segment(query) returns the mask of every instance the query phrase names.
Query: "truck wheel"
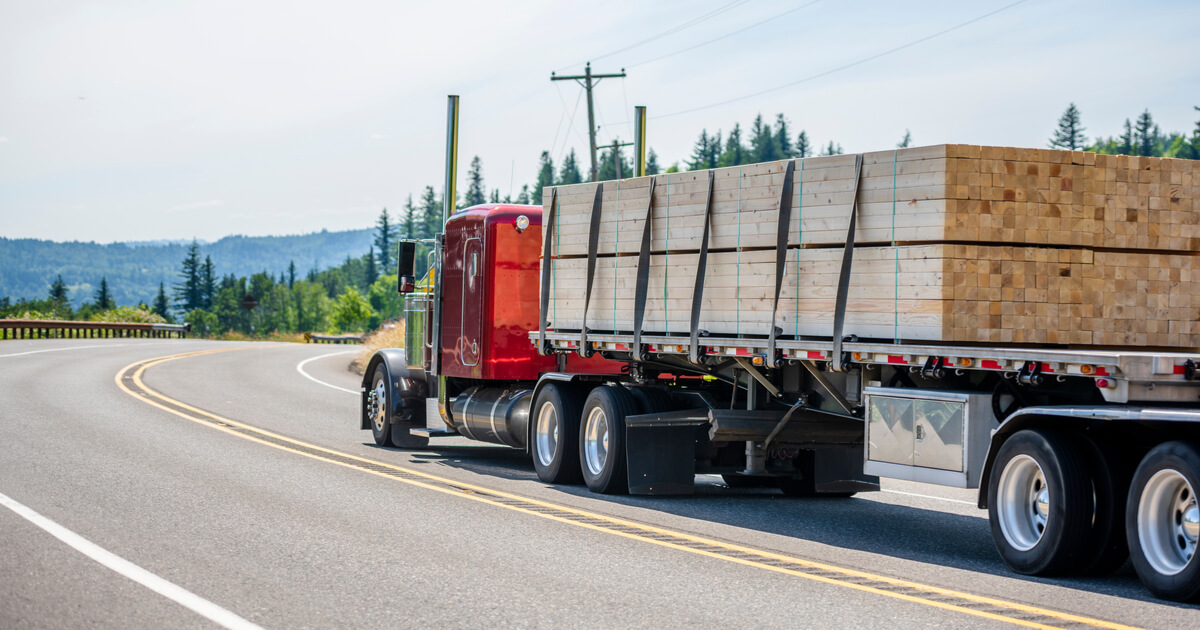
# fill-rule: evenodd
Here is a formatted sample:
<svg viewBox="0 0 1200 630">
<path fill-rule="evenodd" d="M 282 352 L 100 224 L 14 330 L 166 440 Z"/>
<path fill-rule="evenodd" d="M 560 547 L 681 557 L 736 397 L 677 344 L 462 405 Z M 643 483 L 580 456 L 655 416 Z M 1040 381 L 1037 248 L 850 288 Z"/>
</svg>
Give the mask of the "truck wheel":
<svg viewBox="0 0 1200 630">
<path fill-rule="evenodd" d="M 1094 511 L 1088 538 L 1077 572 L 1083 575 L 1106 575 L 1120 567 L 1129 556 L 1125 528 L 1125 510 L 1132 468 L 1120 452 L 1102 447 L 1086 436 L 1080 436 L 1079 442 L 1087 467 L 1092 486 L 1094 505 Z"/>
<path fill-rule="evenodd" d="M 382 446 L 389 446 L 392 427 L 389 423 L 387 373 L 384 365 L 378 364 L 375 370 L 372 382 L 372 389 L 368 394 L 368 416 L 371 422 L 371 428 L 375 444 Z"/>
<path fill-rule="evenodd" d="M 667 411 L 671 409 L 671 403 L 669 394 L 664 390 L 652 387 L 632 387 L 627 390 L 633 397 L 637 403 L 638 413 L 642 414 L 659 413 Z"/>
<path fill-rule="evenodd" d="M 1162 444 L 1151 450 L 1143 459 L 1132 479 L 1126 513 L 1126 528 L 1131 561 L 1141 581 L 1156 597 L 1176 601 L 1194 601 L 1200 596 L 1200 560 L 1196 559 L 1197 543 L 1200 533 L 1200 514 L 1195 493 L 1200 487 L 1200 454 L 1194 444 L 1176 441 Z"/>
<path fill-rule="evenodd" d="M 581 414 L 580 401 L 576 389 L 564 384 L 551 382 L 545 385 L 539 392 L 534 404 L 532 453 L 535 469 L 540 480 L 547 483 L 578 483 L 580 475 L 577 444 Z"/>
<path fill-rule="evenodd" d="M 794 464 L 800 474 L 793 477 L 779 477 L 772 481 L 786 496 L 793 497 L 849 498 L 855 495 L 856 491 L 826 492 L 817 491 L 815 482 L 817 462 L 816 453 L 802 449 L 794 460 Z"/>
<path fill-rule="evenodd" d="M 767 488 L 777 486 L 777 478 L 771 477 L 741 475 L 737 474 L 722 474 L 721 476 L 726 486 L 733 489 Z"/>
<path fill-rule="evenodd" d="M 821 492 L 816 490 L 812 477 L 779 477 L 776 483 L 784 495 L 791 497 L 849 498 L 853 496 L 857 493 L 852 491 L 838 492 Z"/>
<path fill-rule="evenodd" d="M 989 519 L 995 545 L 1005 563 L 1016 572 L 1029 575 L 1047 575 L 1066 572 L 1078 566 L 1086 546 L 1093 515 L 1092 489 L 1083 458 L 1074 442 L 1055 432 L 1039 430 L 1022 430 L 1010 437 L 999 449 L 989 483 Z"/>
<path fill-rule="evenodd" d="M 621 386 L 601 386 L 592 390 L 585 401 L 582 414 L 582 428 L 579 441 L 579 454 L 584 482 L 592 492 L 610 494 L 628 493 L 628 484 L 625 445 L 625 416 L 638 414 L 637 403 L 632 395 Z"/>
</svg>

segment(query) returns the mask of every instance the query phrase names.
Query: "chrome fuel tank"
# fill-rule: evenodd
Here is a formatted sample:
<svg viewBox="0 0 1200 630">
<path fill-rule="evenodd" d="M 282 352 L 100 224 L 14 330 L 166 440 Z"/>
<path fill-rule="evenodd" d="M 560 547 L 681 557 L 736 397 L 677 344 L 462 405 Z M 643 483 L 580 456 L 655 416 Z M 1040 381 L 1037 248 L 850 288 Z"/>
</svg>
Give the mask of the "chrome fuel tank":
<svg viewBox="0 0 1200 630">
<path fill-rule="evenodd" d="M 465 391 L 455 398 L 452 405 L 452 418 L 454 426 L 460 434 L 475 440 L 500 444 L 521 448 L 525 447 L 531 401 L 531 390 L 523 389 L 519 390 L 474 387 Z"/>
</svg>

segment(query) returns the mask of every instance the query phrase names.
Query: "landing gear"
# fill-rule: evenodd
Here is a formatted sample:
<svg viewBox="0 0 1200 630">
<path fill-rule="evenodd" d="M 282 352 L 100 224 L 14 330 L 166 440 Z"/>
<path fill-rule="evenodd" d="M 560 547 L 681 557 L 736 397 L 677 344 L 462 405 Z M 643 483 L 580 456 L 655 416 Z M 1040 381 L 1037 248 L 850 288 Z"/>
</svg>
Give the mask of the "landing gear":
<svg viewBox="0 0 1200 630">
<path fill-rule="evenodd" d="M 1195 492 L 1200 488 L 1200 452 L 1194 444 L 1174 440 L 1155 447 L 1143 459 L 1132 479 L 1126 512 L 1126 530 L 1131 561 L 1142 583 L 1157 597 L 1175 601 L 1193 601 L 1200 597 L 1200 559 L 1195 558 L 1200 534 L 1200 510 Z"/>
</svg>

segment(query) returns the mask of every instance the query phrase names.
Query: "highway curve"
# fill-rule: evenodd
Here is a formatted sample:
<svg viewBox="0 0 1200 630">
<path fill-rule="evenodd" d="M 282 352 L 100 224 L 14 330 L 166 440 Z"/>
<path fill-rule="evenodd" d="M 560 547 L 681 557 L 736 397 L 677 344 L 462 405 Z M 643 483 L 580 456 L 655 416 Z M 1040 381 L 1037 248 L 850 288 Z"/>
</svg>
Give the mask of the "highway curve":
<svg viewBox="0 0 1200 630">
<path fill-rule="evenodd" d="M 974 493 L 917 484 L 885 483 L 886 491 L 844 500 L 788 499 L 768 491 L 727 489 L 718 478 L 702 478 L 696 496 L 683 498 L 595 497 L 582 488 L 541 485 L 523 452 L 446 438 L 416 452 L 379 448 L 358 425 L 357 377 L 346 369 L 353 351 L 343 347 L 166 340 L 57 340 L 0 342 L 0 628 L 131 627 L 716 627 L 729 624 L 751 627 L 1200 627 L 1200 608 L 1154 601 L 1127 567 L 1104 579 L 1037 579 L 1008 573 L 993 549 L 984 512 L 973 507 Z"/>
</svg>

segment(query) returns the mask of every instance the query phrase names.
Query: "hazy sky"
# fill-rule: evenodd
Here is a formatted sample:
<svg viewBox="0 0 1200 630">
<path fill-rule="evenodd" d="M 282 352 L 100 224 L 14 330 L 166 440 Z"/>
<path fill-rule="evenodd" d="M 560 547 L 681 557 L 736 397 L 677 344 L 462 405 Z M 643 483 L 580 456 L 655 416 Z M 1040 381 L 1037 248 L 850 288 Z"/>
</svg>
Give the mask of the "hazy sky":
<svg viewBox="0 0 1200 630">
<path fill-rule="evenodd" d="M 701 127 L 712 131 L 782 112 L 821 145 L 835 139 L 848 152 L 889 149 L 910 129 L 917 146 L 948 142 L 1044 147 L 1059 114 L 1074 100 L 1090 135 L 1117 135 L 1124 120 L 1148 108 L 1165 131 L 1192 131 L 1200 101 L 1200 1 L 1029 0 L 947 33 L 845 69 L 836 69 L 916 41 L 1010 5 L 1014 1 L 754 0 L 567 2 L 305 2 L 39 2 L 0 0 L 0 236 L 76 240 L 215 239 L 231 233 L 262 235 L 368 227 L 383 207 L 398 211 L 407 195 L 443 181 L 446 94 L 461 94 L 461 173 L 473 155 L 482 156 L 486 185 L 507 194 L 534 180 L 539 152 L 552 149 L 556 163 L 573 147 L 587 169 L 586 108 L 576 83 L 549 81 L 550 72 L 577 73 L 590 58 L 597 73 L 627 69 L 629 78 L 605 80 L 595 91 L 600 142 L 632 139 L 631 108 L 649 107 L 648 138 L 664 166 L 687 157 Z M 831 72 L 826 75 L 733 103 L 679 113 Z"/>
</svg>

